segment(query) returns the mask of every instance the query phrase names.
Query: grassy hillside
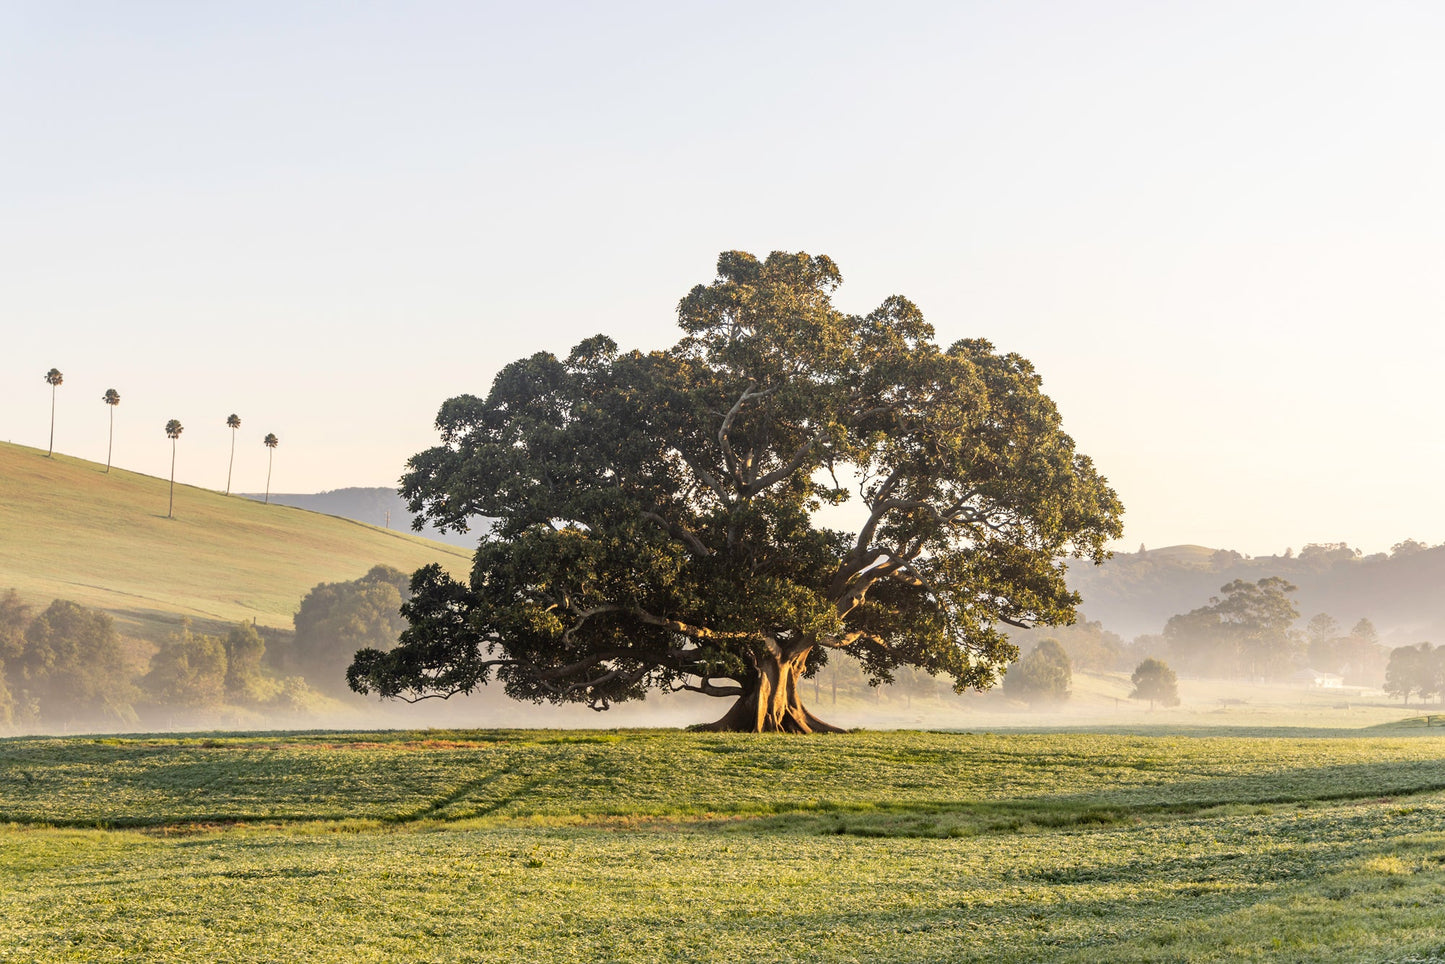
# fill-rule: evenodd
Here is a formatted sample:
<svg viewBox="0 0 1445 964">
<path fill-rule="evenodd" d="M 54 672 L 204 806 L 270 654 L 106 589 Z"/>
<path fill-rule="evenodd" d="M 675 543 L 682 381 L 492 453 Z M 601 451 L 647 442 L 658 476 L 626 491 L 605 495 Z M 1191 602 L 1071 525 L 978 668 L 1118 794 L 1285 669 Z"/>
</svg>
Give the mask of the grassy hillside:
<svg viewBox="0 0 1445 964">
<path fill-rule="evenodd" d="M 407 534 L 285 506 L 267 505 L 181 484 L 176 485 L 174 518 L 166 518 L 168 481 L 121 470 L 59 455 L 52 459 L 36 449 L 0 443 L 0 592 L 13 587 L 29 602 L 42 606 L 63 597 L 114 614 L 124 632 L 153 639 L 183 615 L 202 623 L 252 620 L 264 626 L 288 627 L 302 596 L 318 582 L 355 579 L 380 562 L 407 571 L 438 560 L 459 574 L 470 565 L 467 551 Z"/>
</svg>

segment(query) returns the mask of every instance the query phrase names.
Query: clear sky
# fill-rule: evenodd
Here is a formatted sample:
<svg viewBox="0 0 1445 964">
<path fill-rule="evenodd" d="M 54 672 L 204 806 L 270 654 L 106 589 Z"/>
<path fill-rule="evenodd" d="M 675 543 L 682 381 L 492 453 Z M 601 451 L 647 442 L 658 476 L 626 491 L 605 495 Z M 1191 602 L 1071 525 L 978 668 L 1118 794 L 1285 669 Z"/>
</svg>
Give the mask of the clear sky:
<svg viewBox="0 0 1445 964">
<path fill-rule="evenodd" d="M 408 456 L 433 443 L 432 418 L 446 396 L 484 392 L 503 363 L 604 330 L 628 348 L 671 344 L 677 299 L 710 278 L 719 250 L 801 250 L 833 256 L 845 274 L 838 304 L 862 312 L 893 292 L 917 301 L 945 341 L 980 335 L 1034 360 L 1076 440 L 1112 480 L 1127 506 L 1125 548 L 1194 542 L 1261 554 L 1339 539 L 1371 552 L 1406 538 L 1445 541 L 1440 381 L 1445 301 L 1445 4 L 1430 2 L 996 2 L 898 3 L 66 2 L 0 2 L 0 439 L 45 447 L 51 397 L 42 375 L 58 366 L 56 449 L 104 460 L 107 388 L 117 388 L 116 464 L 167 475 L 166 419 L 182 420 L 177 480 L 222 488 L 233 412 L 240 414 L 235 489 L 257 492 L 265 483 L 264 433 L 279 435 L 273 490 L 294 492 L 395 483 Z"/>
</svg>

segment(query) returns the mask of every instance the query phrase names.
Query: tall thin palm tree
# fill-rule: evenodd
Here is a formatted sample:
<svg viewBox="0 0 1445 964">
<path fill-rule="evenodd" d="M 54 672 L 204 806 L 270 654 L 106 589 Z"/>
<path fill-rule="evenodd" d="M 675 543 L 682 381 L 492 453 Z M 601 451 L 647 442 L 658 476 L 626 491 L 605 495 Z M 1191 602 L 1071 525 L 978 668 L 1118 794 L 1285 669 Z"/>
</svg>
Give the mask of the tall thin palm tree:
<svg viewBox="0 0 1445 964">
<path fill-rule="evenodd" d="M 111 466 L 111 458 L 113 446 L 113 420 L 115 407 L 120 403 L 121 397 L 117 390 L 113 388 L 108 388 L 102 397 L 102 401 L 110 408 L 110 428 L 108 444 L 106 471 L 107 475 Z"/>
<path fill-rule="evenodd" d="M 226 490 L 228 496 L 231 485 L 232 471 L 234 460 L 234 451 L 236 435 L 236 430 L 241 426 L 241 420 L 239 416 L 233 413 L 226 420 L 226 425 L 233 430 L 233 437 L 231 449 L 230 463 L 228 465 L 228 476 Z"/>
<path fill-rule="evenodd" d="M 63 383 L 63 375 L 58 369 L 52 368 L 45 374 L 45 380 L 52 388 L 52 412 L 50 430 L 50 439 L 48 457 L 53 457 L 54 443 L 55 401 L 55 389 Z"/>
<path fill-rule="evenodd" d="M 176 449 L 176 443 L 184 428 L 178 419 L 170 419 L 165 426 L 167 437 L 173 441 L 173 455 L 170 482 L 170 498 L 168 506 L 168 518 L 173 518 L 173 501 Z"/>
<path fill-rule="evenodd" d="M 269 451 L 268 460 L 268 472 L 266 485 L 265 504 L 269 504 L 269 487 L 271 479 L 271 466 L 274 459 L 274 451 L 277 446 L 279 441 L 276 435 L 269 433 L 264 438 L 263 442 Z"/>
</svg>

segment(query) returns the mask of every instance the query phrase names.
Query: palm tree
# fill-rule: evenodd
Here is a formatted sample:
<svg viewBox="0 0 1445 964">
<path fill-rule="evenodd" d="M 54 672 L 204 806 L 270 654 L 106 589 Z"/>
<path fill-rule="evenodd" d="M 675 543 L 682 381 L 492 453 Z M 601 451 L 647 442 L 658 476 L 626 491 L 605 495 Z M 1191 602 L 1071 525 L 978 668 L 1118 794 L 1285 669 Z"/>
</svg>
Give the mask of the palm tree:
<svg viewBox="0 0 1445 964">
<path fill-rule="evenodd" d="M 268 470 L 265 499 L 265 504 L 269 504 L 269 486 L 271 478 L 271 467 L 274 457 L 274 451 L 277 446 L 279 441 L 276 435 L 268 432 L 263 441 L 264 445 L 268 448 L 269 452 L 268 459 Z"/>
<path fill-rule="evenodd" d="M 110 410 L 110 429 L 108 445 L 106 473 L 108 474 L 111 466 L 111 456 L 113 445 L 113 421 L 114 409 L 120 402 L 120 394 L 113 388 L 108 388 L 102 397 L 102 401 L 106 403 Z"/>
<path fill-rule="evenodd" d="M 48 457 L 53 457 L 53 445 L 55 410 L 55 388 L 63 383 L 63 375 L 58 369 L 52 368 L 46 373 L 45 377 L 46 383 L 52 386 L 52 413 L 50 431 L 50 448 L 48 453 Z"/>
<path fill-rule="evenodd" d="M 184 428 L 178 419 L 170 419 L 167 423 L 165 429 L 167 436 L 173 443 L 173 455 L 170 482 L 170 498 L 167 518 L 173 518 L 173 498 L 176 450 L 176 443 Z"/>
<path fill-rule="evenodd" d="M 233 430 L 233 436 L 230 461 L 228 465 L 228 476 L 226 490 L 226 495 L 229 495 L 229 490 L 231 485 L 232 469 L 234 461 L 234 449 L 236 434 L 236 430 L 241 426 L 241 420 L 239 416 L 233 413 L 226 420 L 226 425 Z"/>
</svg>

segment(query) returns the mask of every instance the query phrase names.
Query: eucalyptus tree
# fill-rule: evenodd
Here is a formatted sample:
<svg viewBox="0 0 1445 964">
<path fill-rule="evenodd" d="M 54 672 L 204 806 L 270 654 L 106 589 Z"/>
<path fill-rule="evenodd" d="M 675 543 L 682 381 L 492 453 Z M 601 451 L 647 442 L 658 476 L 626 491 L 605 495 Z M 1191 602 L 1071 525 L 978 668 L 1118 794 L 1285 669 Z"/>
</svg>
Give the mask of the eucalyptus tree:
<svg viewBox="0 0 1445 964">
<path fill-rule="evenodd" d="M 121 398 L 117 390 L 109 387 L 102 396 L 102 401 L 108 406 L 110 418 L 106 470 L 106 474 L 110 471 L 113 446 L 114 409 L 119 405 Z"/>
<path fill-rule="evenodd" d="M 278 445 L 279 441 L 276 435 L 272 433 L 268 433 L 263 439 L 263 443 L 268 449 L 268 471 L 265 496 L 265 503 L 269 505 L 269 489 L 271 478 L 271 471 L 274 458 L 274 451 Z"/>
<path fill-rule="evenodd" d="M 399 646 L 358 651 L 347 675 L 353 690 L 411 701 L 467 693 L 494 679 L 515 699 L 583 703 L 599 709 L 661 689 L 694 692 L 736 701 L 712 729 L 807 732 L 835 729 L 804 708 L 800 683 L 836 655 L 854 658 L 874 683 L 890 682 L 901 665 L 949 676 L 957 690 L 990 687 L 1017 653 L 1008 628 L 1071 622 L 1079 599 L 1064 583 L 1068 558 L 1101 562 L 1120 531 L 1120 501 L 1088 457 L 1077 452 L 1031 363 L 974 338 L 942 348 L 918 308 L 896 295 L 866 315 L 845 314 L 831 303 L 841 274 L 826 256 L 729 252 L 720 256 L 716 281 L 695 287 L 678 305 L 682 338 L 666 351 L 624 352 L 602 334 L 581 342 L 564 359 L 542 352 L 504 367 L 486 399 L 465 395 L 445 401 L 436 420 L 442 443 L 411 458 L 401 486 L 418 521 L 462 532 L 477 515 L 495 519 L 480 540 L 469 581 L 456 581 L 437 565 L 414 573 Z"/>
<path fill-rule="evenodd" d="M 231 484 L 236 436 L 236 431 L 241 425 L 241 420 L 239 416 L 233 413 L 226 418 L 226 425 L 232 430 L 233 434 L 230 457 L 228 464 L 228 474 L 226 488 L 226 495 L 229 495 Z"/>
<path fill-rule="evenodd" d="M 52 407 L 48 456 L 53 458 L 56 390 L 63 382 L 63 374 L 56 368 L 52 368 L 45 374 L 45 380 L 52 388 Z"/>
<path fill-rule="evenodd" d="M 173 441 L 173 455 L 170 480 L 170 498 L 167 517 L 173 518 L 173 500 L 176 454 L 176 443 L 183 431 L 182 423 L 176 419 L 170 419 L 165 426 L 166 436 Z"/>
</svg>

